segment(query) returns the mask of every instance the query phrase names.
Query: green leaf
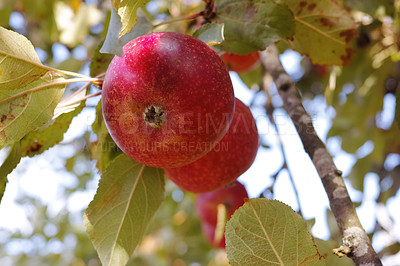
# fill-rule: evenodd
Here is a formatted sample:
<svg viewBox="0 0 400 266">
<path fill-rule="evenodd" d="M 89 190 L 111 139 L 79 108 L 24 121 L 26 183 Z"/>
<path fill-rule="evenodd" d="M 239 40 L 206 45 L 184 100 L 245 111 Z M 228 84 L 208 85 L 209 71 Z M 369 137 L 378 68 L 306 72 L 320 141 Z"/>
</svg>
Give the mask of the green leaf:
<svg viewBox="0 0 400 266">
<path fill-rule="evenodd" d="M 115 9 L 111 9 L 111 15 L 110 22 L 106 38 L 102 47 L 100 50 L 100 53 L 105 53 L 114 54 L 121 57 L 122 55 L 122 47 L 131 40 L 143 35 L 150 33 L 153 27 L 150 21 L 138 10 L 138 22 L 134 28 L 128 33 L 121 37 L 122 36 L 117 35 L 121 28 L 121 23 L 120 18 L 118 14 Z"/>
<path fill-rule="evenodd" d="M 120 19 L 122 26 L 120 29 L 118 37 L 121 37 L 127 33 L 131 31 L 131 30 L 135 25 L 138 19 L 136 15 L 138 9 L 148 3 L 151 0 L 137 0 L 133 1 L 117 0 L 112 0 L 113 7 L 118 11 L 118 15 L 119 15 L 121 19 Z"/>
<path fill-rule="evenodd" d="M 364 178 L 366 174 L 372 170 L 373 162 L 370 155 L 369 155 L 365 157 L 357 160 L 357 161 L 353 166 L 351 171 L 347 177 L 351 182 L 352 185 L 354 189 L 361 191 L 363 191 L 364 187 Z"/>
<path fill-rule="evenodd" d="M 217 46 L 223 50 L 238 54 L 247 54 L 259 50 L 263 50 L 269 45 L 279 40 L 292 37 L 294 33 L 294 21 L 292 12 L 285 6 L 279 4 L 272 0 L 265 1 L 263 0 L 256 0 L 252 1 L 246 0 L 222 0 L 216 2 L 216 7 L 217 20 L 225 25 L 224 34 L 225 41 Z"/>
<path fill-rule="evenodd" d="M 329 240 L 325 241 L 317 238 L 314 238 L 314 240 L 317 245 L 319 253 L 326 259 L 326 265 L 330 265 L 333 266 L 337 265 L 344 266 L 352 266 L 355 264 L 354 263 L 350 258 L 346 257 L 339 258 L 338 256 L 334 255 L 332 251 L 333 249 L 338 247 L 337 243 L 333 240 Z"/>
<path fill-rule="evenodd" d="M 253 70 L 242 73 L 240 73 L 239 76 L 243 83 L 250 89 L 252 89 L 254 85 L 258 87 L 262 82 L 263 76 L 264 78 L 264 73 L 262 65 L 261 64 Z"/>
<path fill-rule="evenodd" d="M 14 142 L 18 141 L 30 132 L 48 123 L 52 118 L 54 113 L 54 109 L 61 99 L 66 85 L 55 85 L 36 91 L 24 95 L 9 101 L 0 104 L 0 148 L 1 148 Z M 34 82 L 33 82 L 23 89 L 15 90 L 0 90 L 0 100 L 8 98 L 16 94 L 39 86 L 46 85 L 64 80 L 61 78 L 54 78 L 50 76 L 45 76 Z"/>
<path fill-rule="evenodd" d="M 0 27 L 0 90 L 14 90 L 19 89 L 38 79 L 48 71 L 41 63 L 30 41 L 24 36 L 10 30 Z"/>
<path fill-rule="evenodd" d="M 396 76 L 395 64 L 389 58 L 381 62 L 379 68 L 373 68 L 371 56 L 375 56 L 372 50 L 360 51 L 354 59 L 351 64 L 343 68 L 341 73 L 339 72 L 335 82 L 336 86 L 330 100 L 335 108 L 336 114 L 332 121 L 332 126 L 328 133 L 327 137 L 338 136 L 342 139 L 342 149 L 348 153 L 355 153 L 366 141 L 370 140 L 374 141 L 374 145 L 382 141 L 383 136 L 376 127 L 375 123 L 370 122 L 375 121 L 377 116 L 382 109 L 385 90 L 379 88 L 384 88 L 388 76 Z M 340 94 L 350 83 L 355 89 L 350 93 L 345 94 L 346 103 L 340 103 Z M 380 156 L 386 152 L 382 152 Z"/>
<path fill-rule="evenodd" d="M 0 25 L 7 25 L 9 22 L 9 18 L 11 14 L 13 11 L 13 9 L 8 5 L 3 4 L 0 9 Z"/>
<path fill-rule="evenodd" d="M 307 229 L 307 225 L 303 218 L 297 214 L 288 206 L 275 200 L 258 199 L 251 199 L 238 209 L 227 223 L 225 236 L 226 238 L 226 249 L 229 260 L 232 266 L 239 265 L 271 265 L 275 264 L 282 265 L 325 265 L 325 259 L 319 254 L 312 237 Z"/>
<path fill-rule="evenodd" d="M 209 45 L 214 45 L 219 44 L 223 41 L 224 37 L 224 24 L 208 23 L 204 25 L 203 25 L 193 33 L 193 37 L 195 37 L 199 39 Z"/>
<path fill-rule="evenodd" d="M 108 66 L 113 58 L 113 55 L 109 54 L 104 54 L 100 53 L 100 48 L 103 46 L 104 42 L 102 42 L 96 49 L 91 59 L 90 69 L 90 73 L 91 77 L 94 77 L 105 72 L 108 68 Z"/>
<path fill-rule="evenodd" d="M 303 54 L 309 56 L 311 60 L 314 64 L 331 65 L 344 65 L 349 63 L 355 52 L 348 43 L 356 36 L 356 25 L 348 11 L 336 1 L 328 0 L 309 0 L 305 1 L 289 0 L 277 0 L 279 3 L 284 4 L 290 8 L 293 13 L 296 26 L 293 38 L 290 42 L 293 48 Z"/>
<path fill-rule="evenodd" d="M 98 253 L 100 259 L 103 265 L 125 265 L 133 253 L 136 247 L 141 240 L 146 230 L 148 223 L 162 202 L 164 197 L 164 177 L 161 169 L 151 168 L 140 164 L 134 161 L 124 154 L 113 160 L 101 178 L 98 189 L 93 201 L 90 204 L 86 211 L 84 219 L 85 225 L 90 238 Z"/>
<path fill-rule="evenodd" d="M 57 144 L 63 140 L 64 134 L 68 129 L 72 119 L 76 116 L 81 112 L 85 105 L 86 104 L 82 103 L 75 108 L 69 112 L 64 113 L 59 116 L 53 120 L 49 126 L 45 128 L 41 128 L 31 132 L 24 137 L 21 141 L 22 156 L 27 156 L 31 157 L 35 155 L 40 154 Z"/>
<path fill-rule="evenodd" d="M 395 8 L 394 3 L 393 5 L 393 0 L 365 0 L 361 1 L 357 0 L 344 0 L 344 2 L 345 6 L 349 7 L 352 9 L 358 10 L 368 14 L 372 16 L 376 15 L 376 13 L 381 12 L 384 10 L 386 15 L 389 16 L 394 16 Z"/>
<path fill-rule="evenodd" d="M 397 125 L 400 129 L 400 89 L 397 89 L 396 92 L 396 99 L 395 116 L 395 120 L 397 124 Z"/>
<path fill-rule="evenodd" d="M 1 201 L 5 191 L 7 181 L 7 177 L 16 167 L 20 161 L 21 159 L 21 150 L 20 145 L 17 141 L 13 146 L 9 152 L 8 156 L 0 167 L 0 203 Z"/>
<path fill-rule="evenodd" d="M 91 147 L 90 151 L 93 159 L 98 161 L 96 165 L 100 172 L 103 172 L 108 166 L 111 161 L 115 158 L 122 153 L 122 152 L 113 140 L 110 135 L 105 124 L 102 113 L 102 109 L 101 100 L 100 100 L 96 108 L 96 118 L 92 126 L 93 131 L 97 136 L 97 141 L 91 143 Z"/>
</svg>

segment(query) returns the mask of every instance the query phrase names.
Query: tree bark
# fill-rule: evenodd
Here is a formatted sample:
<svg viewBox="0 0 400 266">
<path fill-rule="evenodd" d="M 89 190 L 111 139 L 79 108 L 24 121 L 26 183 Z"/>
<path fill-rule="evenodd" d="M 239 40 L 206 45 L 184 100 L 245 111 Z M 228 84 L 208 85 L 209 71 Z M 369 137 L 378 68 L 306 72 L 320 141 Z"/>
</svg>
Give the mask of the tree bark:
<svg viewBox="0 0 400 266">
<path fill-rule="evenodd" d="M 283 101 L 283 106 L 286 111 L 293 122 L 303 144 L 305 150 L 310 157 L 320 177 L 329 199 L 331 209 L 334 215 L 343 238 L 343 248 L 339 250 L 347 254 L 353 260 L 356 265 L 382 265 L 381 261 L 372 247 L 371 243 L 366 233 L 362 227 L 353 204 L 350 198 L 340 171 L 336 167 L 331 156 L 328 152 L 324 144 L 317 135 L 313 126 L 311 117 L 305 110 L 302 104 L 300 95 L 294 83 L 284 69 L 279 59 L 279 55 L 275 46 L 269 46 L 265 51 L 261 52 L 261 59 L 267 71 L 272 77 L 277 88 L 279 94 Z M 344 250 L 350 251 L 349 253 Z"/>
</svg>

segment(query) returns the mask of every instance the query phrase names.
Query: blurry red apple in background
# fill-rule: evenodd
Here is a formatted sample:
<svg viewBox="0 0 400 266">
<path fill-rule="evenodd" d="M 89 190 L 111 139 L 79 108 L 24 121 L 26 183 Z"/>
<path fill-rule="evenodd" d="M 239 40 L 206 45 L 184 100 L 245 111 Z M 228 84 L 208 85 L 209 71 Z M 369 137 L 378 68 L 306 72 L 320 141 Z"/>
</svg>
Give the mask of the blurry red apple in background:
<svg viewBox="0 0 400 266">
<path fill-rule="evenodd" d="M 329 67 L 326 65 L 313 65 L 314 70 L 320 78 L 321 77 L 327 77 L 330 71 Z"/>
<path fill-rule="evenodd" d="M 181 188 L 187 191 L 195 193 L 202 193 L 214 190 L 230 183 L 234 181 L 251 166 L 255 158 L 259 144 L 259 138 L 255 121 L 249 108 L 244 104 L 240 100 L 236 99 L 234 116 L 232 122 L 228 131 L 221 141 L 214 147 L 214 149 L 201 158 L 194 162 L 184 166 L 176 168 L 164 168 L 166 176 Z"/>
<path fill-rule="evenodd" d="M 248 198 L 247 192 L 245 188 L 242 184 L 235 180 L 231 185 L 206 193 L 202 193 L 197 195 L 196 200 L 196 209 L 199 215 L 201 220 L 215 226 L 217 222 L 218 204 L 224 204 L 226 208 L 227 216 L 226 214 L 227 221 L 237 209 L 244 204 L 244 199 Z"/>
<path fill-rule="evenodd" d="M 222 59 L 222 60 L 225 64 L 227 66 L 228 70 L 236 71 L 237 73 L 241 73 L 249 71 L 255 68 L 259 64 L 260 60 L 260 56 L 258 51 L 245 55 L 241 55 L 229 53 L 227 52 L 223 54 Z"/>
<path fill-rule="evenodd" d="M 234 108 L 234 100 L 233 89 L 229 74 L 225 66 L 217 54 L 203 42 L 191 36 L 173 32 L 159 32 L 140 37 L 129 42 L 123 48 L 123 57 L 114 57 L 105 75 L 102 93 L 103 116 L 110 134 L 118 146 L 129 156 L 138 162 L 153 167 L 178 167 L 193 162 L 207 153 L 222 139 L 228 129 L 233 116 Z"/>
<path fill-rule="evenodd" d="M 210 224 L 206 222 L 202 222 L 201 225 L 203 234 L 205 237 L 208 243 L 213 247 L 219 249 L 224 249 L 225 247 L 225 239 L 224 234 L 221 239 L 217 240 L 215 239 L 216 227 L 215 225 Z"/>
<path fill-rule="evenodd" d="M 230 218 L 237 209 L 243 205 L 248 196 L 247 192 L 245 188 L 242 184 L 236 181 L 229 186 L 213 191 L 206 193 L 198 194 L 196 200 L 196 209 L 199 215 L 201 221 L 203 233 L 208 241 L 213 247 L 218 248 L 225 248 L 225 237 L 223 236 L 219 239 L 215 239 L 215 236 L 218 219 L 218 204 L 224 204 L 226 211 L 226 220 L 229 220 Z"/>
</svg>

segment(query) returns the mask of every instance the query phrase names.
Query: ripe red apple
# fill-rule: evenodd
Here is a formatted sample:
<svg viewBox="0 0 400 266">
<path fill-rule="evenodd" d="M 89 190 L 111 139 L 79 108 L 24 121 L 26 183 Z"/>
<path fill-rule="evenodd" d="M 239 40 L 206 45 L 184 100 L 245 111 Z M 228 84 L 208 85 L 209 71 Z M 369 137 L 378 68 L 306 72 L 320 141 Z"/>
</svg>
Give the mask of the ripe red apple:
<svg viewBox="0 0 400 266">
<path fill-rule="evenodd" d="M 207 223 L 215 227 L 217 223 L 218 204 L 225 204 L 227 214 L 226 215 L 227 221 L 232 216 L 236 209 L 237 209 L 244 204 L 244 202 L 248 197 L 247 191 L 243 185 L 237 181 L 236 181 L 229 186 L 221 188 L 217 190 L 206 193 L 198 194 L 196 200 L 195 206 L 198 213 L 203 223 Z"/>
<path fill-rule="evenodd" d="M 225 236 L 223 235 L 221 239 L 219 241 L 215 239 L 216 226 L 208 223 L 207 222 L 203 222 L 201 223 L 202 229 L 203 235 L 204 235 L 208 243 L 213 247 L 219 249 L 224 249 L 225 247 Z"/>
<path fill-rule="evenodd" d="M 223 62 L 224 62 L 228 69 L 229 70 L 236 71 L 237 73 L 241 73 L 249 71 L 253 69 L 259 64 L 260 60 L 260 56 L 258 51 L 245 55 L 241 55 L 229 53 L 226 52 L 222 57 Z"/>
<path fill-rule="evenodd" d="M 258 149 L 259 139 L 256 124 L 249 108 L 244 104 L 240 100 L 236 99 L 234 116 L 232 122 L 228 131 L 221 141 L 211 151 L 201 158 L 194 162 L 184 166 L 175 168 L 165 168 L 165 175 L 182 189 L 195 193 L 202 193 L 214 190 L 230 183 L 235 180 L 251 166 L 255 158 Z"/>
<path fill-rule="evenodd" d="M 118 146 L 129 156 L 138 162 L 153 167 L 178 167 L 192 162 L 209 152 L 222 138 L 228 129 L 233 116 L 234 108 L 234 100 L 233 89 L 229 74 L 224 64 L 215 52 L 203 42 L 191 36 L 173 32 L 159 32 L 140 37 L 129 42 L 123 48 L 123 57 L 115 56 L 110 64 L 103 83 L 102 98 L 103 115 L 110 134 Z"/>
</svg>

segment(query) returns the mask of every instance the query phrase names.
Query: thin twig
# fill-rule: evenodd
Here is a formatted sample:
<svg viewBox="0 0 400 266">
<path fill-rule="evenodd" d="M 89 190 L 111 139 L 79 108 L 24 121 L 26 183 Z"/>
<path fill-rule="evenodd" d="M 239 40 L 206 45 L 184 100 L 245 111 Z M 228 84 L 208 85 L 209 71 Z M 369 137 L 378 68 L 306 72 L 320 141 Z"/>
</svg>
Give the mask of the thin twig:
<svg viewBox="0 0 400 266">
<path fill-rule="evenodd" d="M 266 91 L 268 99 L 266 107 L 266 111 L 270 121 L 274 127 L 277 134 L 277 137 L 279 145 L 283 159 L 283 164 L 276 176 L 285 168 L 287 172 L 289 177 L 289 180 L 291 183 L 297 203 L 299 208 L 298 212 L 302 217 L 301 205 L 297 188 L 295 184 L 293 176 L 289 168 L 288 167 L 287 160 L 288 162 L 286 153 L 284 149 L 283 142 L 279 132 L 279 129 L 277 125 L 273 116 L 273 115 L 275 108 L 271 100 L 271 97 L 267 89 L 264 91 Z"/>
<path fill-rule="evenodd" d="M 312 123 L 311 117 L 305 110 L 302 104 L 300 95 L 294 83 L 284 69 L 279 59 L 279 53 L 274 45 L 268 47 L 265 51 L 261 52 L 261 59 L 267 71 L 272 77 L 280 95 L 283 101 L 283 106 L 294 124 L 305 149 L 312 161 L 321 179 L 329 199 L 331 209 L 334 215 L 343 238 L 342 246 L 349 247 L 351 251 L 347 255 L 352 258 L 356 265 L 382 265 L 381 261 L 372 247 L 368 236 L 362 227 L 353 204 L 350 198 L 342 176 L 342 172 L 337 169 L 330 154 L 328 152 L 324 144 L 317 135 Z"/>
<path fill-rule="evenodd" d="M 59 103 L 70 101 L 69 100 L 73 98 L 77 95 L 78 95 L 88 88 L 91 84 L 92 83 L 87 82 L 89 83 L 87 83 L 83 86 L 70 95 L 66 98 Z"/>
<path fill-rule="evenodd" d="M 54 68 L 44 65 L 39 62 L 35 62 L 16 55 L 6 53 L 2 51 L 0 51 L 0 54 L 7 56 L 5 57 L 10 57 L 37 67 L 40 68 L 50 71 L 62 74 L 69 76 L 72 76 L 80 78 L 90 78 L 86 76 L 78 73 L 62 70 Z"/>
<path fill-rule="evenodd" d="M 80 102 L 92 97 L 94 97 L 102 94 L 102 92 L 100 91 L 95 93 L 87 95 L 86 95 L 83 97 L 67 104 L 63 105 L 57 106 L 57 108 L 63 108 Z"/>
<path fill-rule="evenodd" d="M 16 94 L 4 99 L 0 100 L 0 104 L 13 100 L 29 93 L 31 93 L 39 90 L 44 89 L 55 86 L 68 84 L 78 82 L 83 82 L 98 83 L 100 79 L 92 78 L 76 78 L 72 79 L 69 79 L 57 82 L 54 82 L 38 86 L 24 91 Z"/>
<path fill-rule="evenodd" d="M 172 23 L 181 21 L 192 20 L 200 16 L 202 16 L 203 12 L 199 12 L 199 13 L 194 14 L 187 17 L 180 18 L 176 18 L 172 19 L 159 23 L 155 25 L 153 25 L 153 29 L 154 28 L 164 25 Z"/>
</svg>

